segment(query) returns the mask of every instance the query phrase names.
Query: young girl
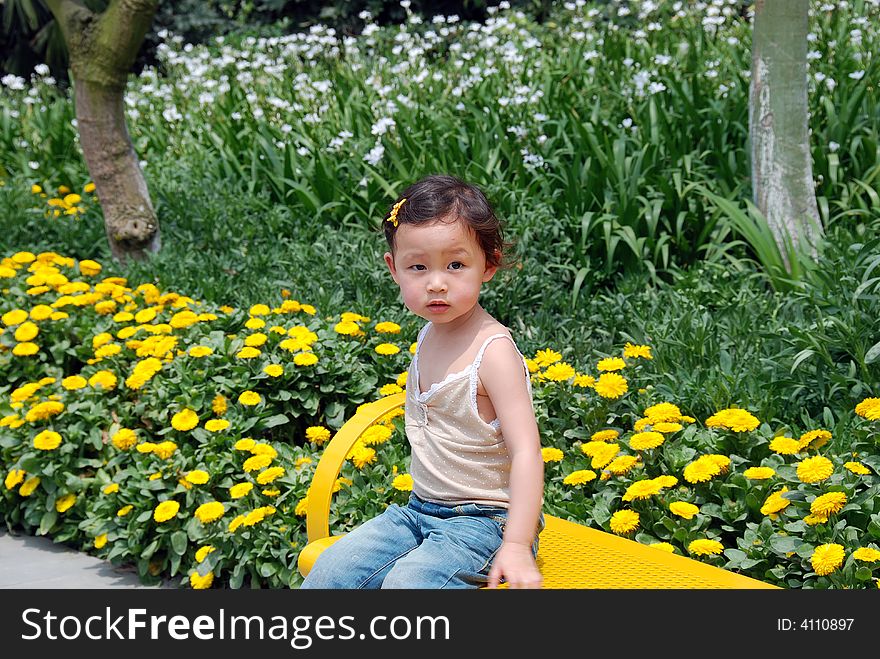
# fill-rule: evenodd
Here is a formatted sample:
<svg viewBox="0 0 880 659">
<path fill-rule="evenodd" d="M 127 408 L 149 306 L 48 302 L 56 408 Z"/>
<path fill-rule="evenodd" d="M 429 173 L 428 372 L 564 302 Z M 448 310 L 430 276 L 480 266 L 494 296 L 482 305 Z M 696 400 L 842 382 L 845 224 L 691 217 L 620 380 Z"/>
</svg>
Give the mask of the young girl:
<svg viewBox="0 0 880 659">
<path fill-rule="evenodd" d="M 382 514 L 351 531 L 323 552 L 302 584 L 302 588 L 451 588 L 496 587 L 503 579 L 511 588 L 537 588 L 542 580 L 535 561 L 538 534 L 542 527 L 543 464 L 526 363 L 506 328 L 479 305 L 480 285 L 491 280 L 502 261 L 503 240 L 500 224 L 482 191 L 451 176 L 430 176 L 411 185 L 395 203 L 383 225 L 390 251 L 383 256 L 407 308 L 427 322 L 419 333 L 406 384 L 405 427 L 411 450 L 412 495 L 407 506 L 390 505 Z"/>
</svg>

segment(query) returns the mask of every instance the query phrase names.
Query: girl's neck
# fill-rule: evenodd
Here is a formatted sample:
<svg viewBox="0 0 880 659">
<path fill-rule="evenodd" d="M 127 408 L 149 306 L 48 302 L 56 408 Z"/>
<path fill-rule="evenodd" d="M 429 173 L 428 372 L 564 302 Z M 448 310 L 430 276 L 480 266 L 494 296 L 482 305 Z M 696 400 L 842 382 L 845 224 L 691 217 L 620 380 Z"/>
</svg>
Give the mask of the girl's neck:
<svg viewBox="0 0 880 659">
<path fill-rule="evenodd" d="M 463 332 L 480 323 L 485 313 L 481 306 L 477 303 L 470 311 L 460 317 L 449 323 L 444 323 L 440 324 L 432 322 L 432 333 L 439 337 L 446 338 Z"/>
</svg>

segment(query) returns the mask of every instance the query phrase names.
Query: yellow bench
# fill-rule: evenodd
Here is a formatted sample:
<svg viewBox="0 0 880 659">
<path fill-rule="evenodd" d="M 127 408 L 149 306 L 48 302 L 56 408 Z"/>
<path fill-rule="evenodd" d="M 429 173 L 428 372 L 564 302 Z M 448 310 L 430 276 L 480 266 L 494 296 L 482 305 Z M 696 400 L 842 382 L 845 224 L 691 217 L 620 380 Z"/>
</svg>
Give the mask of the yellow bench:
<svg viewBox="0 0 880 659">
<path fill-rule="evenodd" d="M 777 587 L 772 585 L 682 556 L 668 553 L 636 542 L 545 514 L 545 529 L 541 532 L 537 562 L 544 578 L 543 588 L 669 589 L 674 588 L 698 589 L 719 588 L 749 589 Z M 303 576 L 307 575 L 321 551 L 343 536 L 330 534 L 328 521 L 333 488 L 347 455 L 363 432 L 385 415 L 404 404 L 406 393 L 399 393 L 365 405 L 337 432 L 325 449 L 319 462 L 308 494 L 307 513 L 307 527 L 308 543 L 298 556 L 298 569 Z"/>
</svg>

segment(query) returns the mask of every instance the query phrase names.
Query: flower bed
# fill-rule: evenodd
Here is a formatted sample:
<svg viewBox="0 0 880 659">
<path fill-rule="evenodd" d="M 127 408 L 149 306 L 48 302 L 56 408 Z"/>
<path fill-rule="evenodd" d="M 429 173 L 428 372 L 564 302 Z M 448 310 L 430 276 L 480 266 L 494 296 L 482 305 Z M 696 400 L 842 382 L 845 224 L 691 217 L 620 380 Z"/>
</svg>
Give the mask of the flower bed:
<svg viewBox="0 0 880 659">
<path fill-rule="evenodd" d="M 0 261 L 0 368 L 5 384 L 0 390 L 0 466 L 5 474 L 0 509 L 7 525 L 50 536 L 111 560 L 136 564 L 143 579 L 170 577 L 193 587 L 297 586 L 296 556 L 305 543 L 304 511 L 310 480 L 324 444 L 360 404 L 403 389 L 415 328 L 354 313 L 318 310 L 280 290 L 278 300 L 244 309 L 210 308 L 182 294 L 162 292 L 153 284 L 132 285 L 121 277 L 102 277 L 102 265 L 49 253 L 19 252 Z M 880 560 L 879 398 L 854 401 L 854 431 L 844 439 L 816 426 L 785 436 L 743 409 L 723 409 L 701 422 L 636 385 L 652 364 L 651 347 L 627 344 L 620 353 L 583 366 L 548 348 L 528 359 L 546 466 L 545 511 L 787 587 L 834 588 L 877 587 L 873 570 Z M 373 427 L 351 453 L 339 481 L 330 520 L 333 531 L 349 530 L 393 502 L 403 503 L 411 486 L 401 415 L 391 414 Z"/>
</svg>

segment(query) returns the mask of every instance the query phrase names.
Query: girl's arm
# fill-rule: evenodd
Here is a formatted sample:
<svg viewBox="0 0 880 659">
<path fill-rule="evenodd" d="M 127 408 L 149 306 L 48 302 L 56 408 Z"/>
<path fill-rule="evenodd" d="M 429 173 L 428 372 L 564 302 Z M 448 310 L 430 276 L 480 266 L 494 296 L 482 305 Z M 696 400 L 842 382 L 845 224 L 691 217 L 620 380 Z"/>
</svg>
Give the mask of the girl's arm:
<svg viewBox="0 0 880 659">
<path fill-rule="evenodd" d="M 495 588 L 503 576 L 511 588 L 540 588 L 542 578 L 532 554 L 532 549 L 543 499 L 544 469 L 537 424 L 527 386 L 526 375 L 522 359 L 510 341 L 492 341 L 485 351 L 479 372 L 480 379 L 494 407 L 511 460 L 509 511 L 502 544 L 489 572 L 489 586 Z"/>
</svg>

